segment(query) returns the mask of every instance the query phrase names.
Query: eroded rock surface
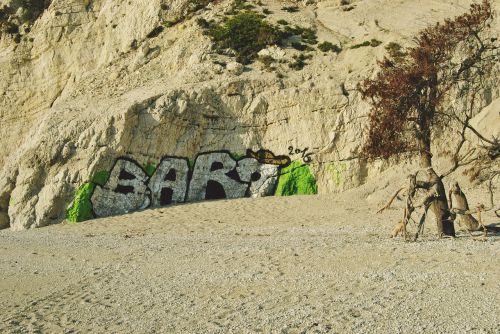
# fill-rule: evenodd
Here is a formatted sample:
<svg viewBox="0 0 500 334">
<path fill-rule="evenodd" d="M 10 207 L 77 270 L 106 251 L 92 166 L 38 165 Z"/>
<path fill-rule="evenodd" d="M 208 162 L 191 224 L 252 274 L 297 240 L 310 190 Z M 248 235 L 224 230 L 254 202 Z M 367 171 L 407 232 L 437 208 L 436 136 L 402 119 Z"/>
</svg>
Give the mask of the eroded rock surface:
<svg viewBox="0 0 500 334">
<path fill-rule="evenodd" d="M 158 163 L 165 157 L 183 157 L 193 160 L 202 153 L 223 150 L 242 154 L 248 150 L 266 149 L 295 161 L 305 159 L 321 193 L 340 191 L 357 186 L 378 175 L 389 164 L 379 162 L 370 164 L 358 158 L 369 107 L 356 92 L 356 84 L 376 71 L 376 62 L 385 52 L 384 45 L 391 42 L 409 45 L 416 32 L 426 25 L 467 11 L 469 1 L 462 0 L 446 3 L 436 0 L 420 1 L 416 9 L 412 0 L 399 1 L 397 5 L 388 0 L 352 1 L 353 10 L 346 10 L 336 1 L 298 3 L 298 13 L 283 12 L 281 1 L 263 1 L 272 13 L 266 19 L 274 23 L 281 19 L 293 24 L 317 29 L 319 41 L 331 41 L 344 47 L 341 53 L 313 51 L 313 56 L 302 70 L 293 70 L 287 65 L 299 51 L 292 48 L 271 47 L 262 52 L 275 68 L 258 61 L 244 67 L 229 56 L 217 54 L 197 22 L 199 18 L 214 19 L 230 10 L 231 1 L 222 1 L 194 11 L 187 0 L 166 1 L 48 0 L 35 12 L 25 13 L 26 9 L 10 10 L 4 21 L 18 24 L 19 17 L 30 17 L 16 33 L 2 32 L 0 43 L 0 141 L 0 227 L 19 229 L 43 226 L 63 221 L 78 189 L 101 171 L 111 171 L 117 158 L 128 157 L 143 167 L 152 162 Z M 261 168 L 262 184 L 252 183 L 251 194 L 271 195 L 278 175 L 275 165 L 263 164 Z M 376 37 L 383 45 L 350 50 L 348 46 Z M 500 88 L 491 86 L 485 105 L 498 98 Z M 129 206 L 135 208 L 145 207 L 141 200 L 129 198 Z M 104 194 L 106 188 L 95 183 L 92 191 Z M 0 5 L 14 8 L 18 2 L 3 0 Z M 122 207 L 105 215 L 127 212 L 129 208 Z M 188 190 L 188 197 L 199 200 L 199 194 Z M 241 187 L 233 196 L 247 192 L 247 187 Z M 152 203 L 157 206 L 161 199 L 152 196 Z M 254 162 L 247 160 L 239 166 L 250 166 Z M 95 203 L 94 210 L 108 210 Z M 179 200 L 174 190 L 172 199 Z"/>
</svg>

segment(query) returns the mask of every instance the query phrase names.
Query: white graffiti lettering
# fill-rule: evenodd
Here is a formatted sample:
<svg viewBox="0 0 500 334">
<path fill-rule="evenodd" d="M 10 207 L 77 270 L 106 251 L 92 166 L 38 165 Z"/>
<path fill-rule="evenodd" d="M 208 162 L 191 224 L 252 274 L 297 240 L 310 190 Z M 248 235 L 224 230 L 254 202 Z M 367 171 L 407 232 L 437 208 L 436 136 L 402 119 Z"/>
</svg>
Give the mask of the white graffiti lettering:
<svg viewBox="0 0 500 334">
<path fill-rule="evenodd" d="M 229 199 L 245 197 L 259 197 L 273 195 L 278 181 L 280 168 L 290 163 L 289 158 L 282 156 L 276 157 L 271 152 L 263 150 L 256 152 L 248 150 L 247 157 L 237 160 L 226 151 L 212 152 L 199 154 L 196 159 L 191 173 L 188 160 L 184 158 L 172 157 L 164 157 L 150 178 L 144 170 L 137 162 L 127 158 L 118 159 L 112 169 L 108 180 L 103 186 L 97 185 L 91 197 L 94 212 L 96 216 L 101 217 L 121 214 L 153 206 L 155 207 L 178 203 L 218 199 Z"/>
</svg>

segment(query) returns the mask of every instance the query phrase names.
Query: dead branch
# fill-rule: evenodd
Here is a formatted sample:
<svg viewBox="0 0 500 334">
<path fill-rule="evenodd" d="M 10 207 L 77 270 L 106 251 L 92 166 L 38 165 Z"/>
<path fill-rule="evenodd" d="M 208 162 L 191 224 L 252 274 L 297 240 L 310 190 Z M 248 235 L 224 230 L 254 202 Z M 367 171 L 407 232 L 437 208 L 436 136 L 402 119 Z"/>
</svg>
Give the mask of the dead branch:
<svg viewBox="0 0 500 334">
<path fill-rule="evenodd" d="M 408 241 L 408 237 L 407 226 L 410 220 L 411 220 L 411 216 L 415 208 L 413 204 L 413 200 L 416 193 L 417 187 L 416 174 L 409 175 L 409 182 L 408 191 L 406 199 L 406 203 L 405 208 L 403 214 L 403 218 L 401 221 L 401 232 L 405 240 Z"/>
<path fill-rule="evenodd" d="M 378 214 L 389 208 L 392 204 L 395 199 L 399 194 L 402 191 L 407 189 L 407 187 L 403 187 L 401 188 L 395 192 L 395 193 L 383 207 L 377 211 L 377 215 Z"/>
</svg>

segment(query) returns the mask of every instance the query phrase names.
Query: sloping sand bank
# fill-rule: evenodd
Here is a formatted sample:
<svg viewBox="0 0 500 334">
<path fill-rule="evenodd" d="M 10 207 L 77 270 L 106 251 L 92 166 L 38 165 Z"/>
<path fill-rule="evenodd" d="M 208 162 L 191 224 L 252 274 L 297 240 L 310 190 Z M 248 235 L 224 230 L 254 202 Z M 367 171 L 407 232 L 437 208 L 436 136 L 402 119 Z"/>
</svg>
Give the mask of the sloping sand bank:
<svg viewBox="0 0 500 334">
<path fill-rule="evenodd" d="M 426 234 L 422 242 L 410 243 L 388 238 L 392 226 L 401 213 L 393 209 L 379 215 L 373 214 L 380 203 L 364 201 L 354 202 L 362 196 L 354 191 L 343 195 L 250 199 L 198 203 L 147 211 L 75 225 L 67 224 L 23 232 L 0 231 L 0 333 L 171 333 L 256 333 L 500 333 L 500 296 L 498 289 L 500 277 L 500 236 L 491 236 L 487 242 L 476 242 L 460 233 L 458 239 L 436 240 L 432 230 Z M 491 215 L 486 223 L 499 223 Z"/>
</svg>

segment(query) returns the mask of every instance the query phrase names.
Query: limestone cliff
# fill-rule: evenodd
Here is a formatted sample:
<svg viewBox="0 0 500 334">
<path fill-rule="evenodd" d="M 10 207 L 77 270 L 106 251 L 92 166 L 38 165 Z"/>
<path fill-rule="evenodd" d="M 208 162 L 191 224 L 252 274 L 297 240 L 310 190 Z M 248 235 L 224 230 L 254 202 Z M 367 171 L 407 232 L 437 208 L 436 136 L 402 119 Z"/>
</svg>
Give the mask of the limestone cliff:
<svg viewBox="0 0 500 334">
<path fill-rule="evenodd" d="M 228 54 L 218 53 L 200 25 L 200 19 L 220 21 L 234 6 L 234 1 L 150 0 L 73 0 L 27 1 L 1 0 L 0 5 L 0 88 L 0 226 L 19 229 L 43 226 L 63 221 L 74 206 L 75 195 L 87 196 L 82 185 L 89 184 L 87 191 L 104 191 L 118 157 L 132 159 L 147 184 L 164 157 L 186 158 L 185 178 L 202 173 L 199 153 L 224 151 L 233 158 L 218 157 L 238 170 L 238 180 L 252 185 L 233 194 L 267 194 L 275 191 L 334 192 L 357 186 L 378 175 L 385 163 L 368 164 L 358 158 L 369 106 L 356 91 L 356 84 L 376 71 L 376 61 L 384 55 L 386 45 L 391 42 L 409 46 L 415 33 L 425 26 L 466 11 L 470 1 L 412 0 L 305 1 L 298 3 L 265 0 L 252 3 L 255 11 L 267 13 L 266 21 L 276 24 L 280 22 L 316 30 L 319 42 L 328 41 L 341 47 L 343 52 L 323 52 L 314 47 L 301 70 L 289 66 L 301 52 L 291 47 L 271 47 L 260 52 L 263 60 L 241 66 Z M 279 185 L 278 170 L 288 168 L 278 162 L 280 156 L 289 158 L 291 163 L 307 167 L 307 171 L 296 173 L 306 183 Z M 157 193 L 157 203 L 162 197 L 186 199 L 193 182 L 186 179 L 186 189 L 175 189 L 169 194 Z M 114 214 L 144 207 L 144 199 L 132 200 L 125 190 L 128 206 L 108 213 Z M 488 105 L 500 95 L 499 87 L 491 87 L 490 96 L 483 99 Z M 152 190 L 144 188 L 140 195 L 154 201 Z M 258 173 L 262 183 L 253 184 L 254 173 Z M 381 41 L 360 47 L 350 48 L 372 40 Z M 107 172 L 102 182 L 93 180 Z M 169 181 L 167 172 L 159 182 Z M 258 156 L 247 155 L 248 148 Z M 297 10 L 284 10 L 290 5 Z"/>
</svg>

